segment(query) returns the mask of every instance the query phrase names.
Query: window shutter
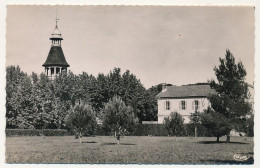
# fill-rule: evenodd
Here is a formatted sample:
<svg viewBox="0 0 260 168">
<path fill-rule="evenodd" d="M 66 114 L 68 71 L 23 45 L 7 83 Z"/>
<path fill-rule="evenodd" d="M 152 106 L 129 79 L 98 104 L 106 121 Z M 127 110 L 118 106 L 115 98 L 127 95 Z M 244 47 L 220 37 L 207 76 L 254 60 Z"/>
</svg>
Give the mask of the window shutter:
<svg viewBox="0 0 260 168">
<path fill-rule="evenodd" d="M 164 110 L 166 110 L 166 101 L 164 101 Z"/>
<path fill-rule="evenodd" d="M 171 109 L 170 106 L 171 105 L 170 101 L 168 101 L 168 105 L 169 105 L 168 109 L 170 110 Z"/>
<path fill-rule="evenodd" d="M 198 112 L 200 109 L 200 102 L 198 100 Z"/>
<path fill-rule="evenodd" d="M 187 102 L 185 101 L 184 100 L 185 104 L 185 111 L 187 108 Z"/>
<path fill-rule="evenodd" d="M 194 110 L 195 101 L 192 101 L 192 110 Z"/>
<path fill-rule="evenodd" d="M 181 101 L 179 101 L 179 110 L 183 109 L 182 108 Z"/>
</svg>

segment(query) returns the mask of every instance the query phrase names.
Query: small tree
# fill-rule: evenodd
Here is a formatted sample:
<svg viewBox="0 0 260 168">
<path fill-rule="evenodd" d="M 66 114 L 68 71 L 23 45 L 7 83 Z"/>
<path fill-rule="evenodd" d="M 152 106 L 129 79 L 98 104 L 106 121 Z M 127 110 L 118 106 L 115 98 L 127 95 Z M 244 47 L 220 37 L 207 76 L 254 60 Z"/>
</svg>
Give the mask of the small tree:
<svg viewBox="0 0 260 168">
<path fill-rule="evenodd" d="M 169 135 L 174 136 L 180 136 L 184 134 L 185 130 L 184 124 L 184 120 L 181 114 L 180 114 L 176 112 L 172 112 L 170 115 L 170 116 L 164 118 L 164 123 L 165 127 L 168 132 Z"/>
<path fill-rule="evenodd" d="M 193 113 L 191 113 L 190 117 L 189 115 L 190 121 L 190 122 L 193 126 L 194 125 L 195 130 L 195 134 L 194 134 L 196 138 L 198 135 L 198 133 L 197 128 L 200 123 L 200 112 L 199 114 L 198 110 L 194 110 L 196 111 Z"/>
<path fill-rule="evenodd" d="M 117 96 L 114 96 L 105 106 L 103 110 L 103 127 L 107 129 L 112 133 L 114 133 L 115 136 L 117 140 L 117 144 L 120 144 L 120 136 L 127 134 L 133 130 L 138 122 L 138 118 L 135 115 L 133 110 L 130 106 L 126 106 L 122 99 Z"/>
<path fill-rule="evenodd" d="M 84 104 L 76 105 L 74 107 L 70 108 L 69 112 L 65 119 L 66 126 L 70 129 L 74 131 L 74 133 L 79 135 L 80 144 L 83 141 L 81 140 L 83 132 L 84 133 L 93 134 L 96 128 L 96 124 L 97 124 L 95 115 L 91 105 L 82 103 Z"/>
<path fill-rule="evenodd" d="M 224 135 L 227 135 L 230 131 L 233 125 L 229 118 L 227 118 L 223 115 L 220 113 L 214 111 L 213 109 L 209 108 L 203 112 L 200 116 L 201 124 L 209 130 L 211 130 L 213 135 L 217 137 L 217 142 L 219 142 L 219 138 Z"/>
</svg>

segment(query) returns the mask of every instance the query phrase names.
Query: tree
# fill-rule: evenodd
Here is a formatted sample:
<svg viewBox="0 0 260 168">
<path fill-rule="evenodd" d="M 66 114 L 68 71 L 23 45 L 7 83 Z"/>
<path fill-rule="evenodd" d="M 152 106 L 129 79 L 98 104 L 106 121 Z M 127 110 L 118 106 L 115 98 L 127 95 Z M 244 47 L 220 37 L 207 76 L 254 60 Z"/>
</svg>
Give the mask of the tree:
<svg viewBox="0 0 260 168">
<path fill-rule="evenodd" d="M 6 69 L 7 73 L 6 78 L 7 85 L 6 86 L 6 94 L 7 92 L 6 101 L 6 115 L 7 123 L 6 121 L 7 128 L 34 128 L 34 118 L 33 116 L 35 111 L 34 111 L 33 107 L 34 103 L 31 96 L 32 92 L 32 82 L 30 77 L 19 68 L 19 66 L 15 67 L 16 66 L 8 66 Z"/>
<path fill-rule="evenodd" d="M 160 91 L 158 93 L 158 89 L 161 90 L 161 85 L 157 88 L 146 90 L 138 78 L 128 70 L 121 74 L 120 68 L 114 68 L 109 74 L 105 75 L 101 73 L 97 77 L 88 74 L 84 72 L 79 75 L 75 75 L 70 71 L 67 73 L 60 75 L 51 80 L 43 73 L 39 75 L 35 73 L 33 73 L 29 76 L 20 69 L 19 66 L 9 66 L 5 69 L 7 73 L 6 78 L 7 83 L 6 88 L 6 117 L 7 121 L 6 124 L 7 128 L 31 128 L 35 129 L 52 128 L 50 129 L 64 128 L 65 124 L 64 119 L 70 108 L 79 102 L 88 102 L 92 107 L 98 120 L 102 118 L 102 111 L 106 103 L 116 95 L 120 96 L 124 102 L 126 106 L 131 107 L 134 113 L 138 118 L 139 122 L 144 121 L 153 121 L 157 120 L 157 101 L 156 96 Z"/>
<path fill-rule="evenodd" d="M 165 127 L 168 132 L 169 135 L 174 136 L 180 136 L 184 134 L 185 130 L 184 124 L 184 120 L 181 114 L 180 114 L 176 112 L 172 112 L 169 116 L 164 118 L 164 123 Z"/>
<path fill-rule="evenodd" d="M 89 104 L 84 104 L 78 104 L 73 107 L 71 107 L 68 114 L 65 119 L 65 121 L 66 125 L 69 129 L 75 131 L 73 132 L 79 135 L 80 144 L 83 141 L 81 140 L 83 133 L 93 134 L 96 128 L 96 123 L 97 125 L 95 114 L 92 108 Z"/>
<path fill-rule="evenodd" d="M 203 112 L 205 113 L 201 113 L 200 118 L 202 125 L 211 131 L 212 134 L 217 137 L 217 142 L 219 142 L 219 138 L 224 135 L 228 134 L 232 128 L 232 125 L 229 118 L 226 117 L 222 114 L 215 111 L 211 108 L 208 108 L 208 109 Z"/>
<path fill-rule="evenodd" d="M 246 71 L 241 61 L 236 64 L 235 59 L 231 52 L 228 50 L 226 50 L 225 58 L 219 58 L 220 64 L 218 67 L 213 67 L 217 78 L 217 82 L 213 80 L 210 83 L 211 87 L 215 89 L 218 94 L 210 96 L 209 98 L 211 106 L 214 111 L 209 113 L 214 117 L 215 114 L 216 118 L 212 118 L 217 124 L 219 119 L 220 118 L 228 124 L 220 124 L 221 126 L 226 127 L 225 130 L 227 137 L 227 142 L 229 142 L 230 138 L 229 134 L 230 130 L 236 127 L 241 124 L 245 121 L 245 116 L 251 112 L 251 105 L 248 101 L 248 85 L 245 81 Z M 208 122 L 206 118 L 204 118 L 204 122 Z M 210 127 L 211 129 L 215 129 L 217 127 Z"/>
<path fill-rule="evenodd" d="M 42 129 L 48 127 L 51 119 L 50 112 L 49 114 L 50 111 L 48 107 L 51 106 L 52 95 L 50 91 L 48 86 L 49 82 L 48 78 L 45 74 L 41 73 L 39 79 L 38 76 L 36 73 L 32 73 L 31 77 L 32 81 L 32 92 L 30 96 L 31 96 L 31 101 L 33 104 L 32 108 L 33 112 L 33 124 L 35 129 Z"/>
<path fill-rule="evenodd" d="M 193 126 L 194 125 L 195 130 L 195 134 L 194 134 L 196 138 L 198 136 L 197 133 L 198 135 L 197 128 L 200 123 L 200 114 L 197 109 L 196 109 L 194 113 L 191 113 L 190 117 L 189 115 L 190 121 L 190 122 Z"/>
<path fill-rule="evenodd" d="M 138 122 L 138 120 L 133 111 L 132 107 L 128 106 L 126 106 L 122 99 L 118 96 L 114 96 L 105 106 L 103 110 L 103 116 L 102 121 L 103 127 L 109 129 L 107 130 L 114 134 L 117 140 L 117 143 L 120 144 L 120 136 L 126 135 L 127 134 L 133 131 L 135 127 Z"/>
</svg>

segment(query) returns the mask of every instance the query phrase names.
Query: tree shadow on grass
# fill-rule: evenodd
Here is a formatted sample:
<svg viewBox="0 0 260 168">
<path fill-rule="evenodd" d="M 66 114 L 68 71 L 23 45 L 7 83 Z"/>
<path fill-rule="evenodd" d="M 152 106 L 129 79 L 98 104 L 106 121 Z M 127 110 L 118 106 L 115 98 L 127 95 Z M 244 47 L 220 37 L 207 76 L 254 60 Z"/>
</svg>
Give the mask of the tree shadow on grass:
<svg viewBox="0 0 260 168">
<path fill-rule="evenodd" d="M 82 141 L 82 143 L 98 143 L 95 141 Z"/>
<path fill-rule="evenodd" d="M 207 161 L 211 162 L 215 164 L 234 164 L 245 165 L 254 164 L 254 158 L 252 157 L 251 156 L 248 160 L 244 161 L 229 160 L 201 160 L 202 162 Z"/>
<path fill-rule="evenodd" d="M 82 143 L 97 143 L 99 142 L 93 141 L 82 141 Z M 73 142 L 76 143 L 81 143 L 77 141 L 78 142 Z"/>
<path fill-rule="evenodd" d="M 254 152 L 249 152 L 245 153 L 241 153 L 239 154 L 250 155 L 254 155 Z"/>
<path fill-rule="evenodd" d="M 213 141 L 197 141 L 199 142 L 195 142 L 193 143 L 206 144 L 224 144 L 222 143 L 227 144 L 248 144 L 250 143 L 240 142 L 232 142 L 232 141 L 228 143 L 225 141 L 219 141 L 221 142 Z"/>
<path fill-rule="evenodd" d="M 118 145 L 117 143 L 104 143 L 101 145 Z M 137 144 L 127 143 L 120 143 L 119 145 L 136 145 Z"/>
</svg>

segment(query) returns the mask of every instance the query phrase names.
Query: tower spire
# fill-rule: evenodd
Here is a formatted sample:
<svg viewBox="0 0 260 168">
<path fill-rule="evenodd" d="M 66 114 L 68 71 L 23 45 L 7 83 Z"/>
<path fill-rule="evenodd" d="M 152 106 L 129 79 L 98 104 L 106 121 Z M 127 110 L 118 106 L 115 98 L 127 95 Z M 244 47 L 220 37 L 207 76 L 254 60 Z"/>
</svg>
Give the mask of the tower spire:
<svg viewBox="0 0 260 168">
<path fill-rule="evenodd" d="M 55 17 L 56 24 L 55 28 L 58 29 L 58 24 L 57 23 L 59 20 L 57 16 L 57 8 L 56 11 L 56 19 Z"/>
</svg>

